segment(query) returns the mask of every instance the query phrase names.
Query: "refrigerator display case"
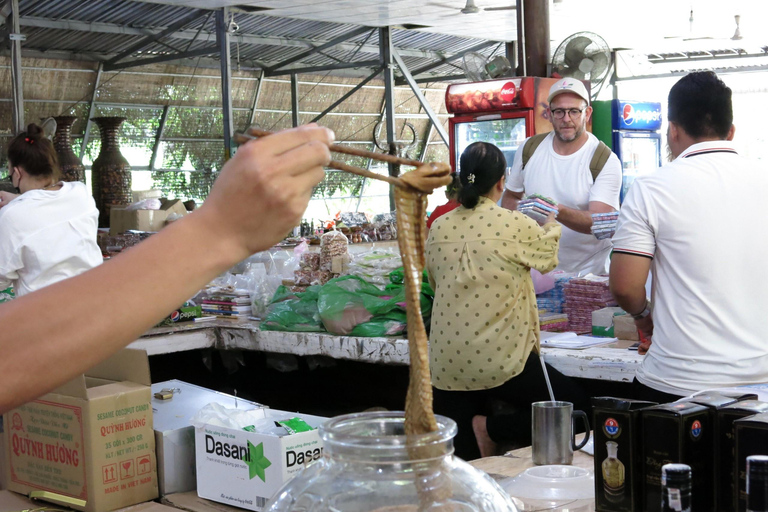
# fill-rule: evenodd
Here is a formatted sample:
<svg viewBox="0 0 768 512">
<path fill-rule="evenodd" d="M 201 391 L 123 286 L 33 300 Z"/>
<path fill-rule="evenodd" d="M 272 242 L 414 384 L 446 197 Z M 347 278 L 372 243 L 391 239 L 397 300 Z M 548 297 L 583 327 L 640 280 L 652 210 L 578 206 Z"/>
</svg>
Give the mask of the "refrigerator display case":
<svg viewBox="0 0 768 512">
<path fill-rule="evenodd" d="M 661 166 L 662 140 L 660 131 L 662 122 L 660 103 L 622 100 L 613 100 L 609 102 L 597 102 L 593 105 L 595 122 L 605 122 L 607 126 L 601 126 L 595 134 L 614 151 L 621 162 L 623 175 L 620 199 L 622 203 L 633 181 L 639 176 L 653 172 Z"/>
<path fill-rule="evenodd" d="M 514 77 L 495 80 L 450 85 L 446 91 L 446 107 L 448 112 L 454 115 L 449 121 L 450 162 L 453 170 L 459 172 L 459 157 L 466 147 L 477 141 L 491 142 L 501 149 L 507 161 L 507 166 L 511 167 L 517 149 L 526 138 L 539 133 L 546 133 L 553 129 L 548 117 L 547 98 L 551 87 L 559 79 L 551 78 L 525 77 Z"/>
</svg>

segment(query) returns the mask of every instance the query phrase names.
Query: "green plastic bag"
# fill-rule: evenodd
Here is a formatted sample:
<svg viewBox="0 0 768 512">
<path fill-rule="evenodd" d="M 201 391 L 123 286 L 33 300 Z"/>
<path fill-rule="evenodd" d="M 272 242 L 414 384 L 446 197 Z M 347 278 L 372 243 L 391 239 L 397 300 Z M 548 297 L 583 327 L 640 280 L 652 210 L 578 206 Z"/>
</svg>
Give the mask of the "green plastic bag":
<svg viewBox="0 0 768 512">
<path fill-rule="evenodd" d="M 433 299 L 434 297 L 434 292 L 432 288 L 429 283 L 428 276 L 426 269 L 422 273 L 422 286 L 421 290 L 422 294 L 426 294 Z M 404 269 L 405 268 L 401 267 L 391 272 L 389 276 L 391 283 L 398 284 L 404 284 Z"/>
<path fill-rule="evenodd" d="M 7 302 L 15 298 L 13 287 L 10 287 L 4 290 L 0 290 L 0 304 Z"/>
<path fill-rule="evenodd" d="M 318 312 L 318 293 L 321 286 L 311 286 L 304 292 L 293 292 L 285 286 L 279 286 L 267 310 L 267 314 L 260 324 L 260 330 L 304 332 L 324 332 L 325 330 Z"/>
<path fill-rule="evenodd" d="M 319 291 L 318 306 L 320 316 L 326 329 L 333 334 L 370 337 L 400 335 L 406 331 L 406 312 L 405 289 L 402 284 L 389 284 L 383 290 L 356 276 L 344 276 L 330 281 Z M 431 312 L 432 298 L 422 293 L 420 298 L 422 314 L 428 318 Z"/>
</svg>

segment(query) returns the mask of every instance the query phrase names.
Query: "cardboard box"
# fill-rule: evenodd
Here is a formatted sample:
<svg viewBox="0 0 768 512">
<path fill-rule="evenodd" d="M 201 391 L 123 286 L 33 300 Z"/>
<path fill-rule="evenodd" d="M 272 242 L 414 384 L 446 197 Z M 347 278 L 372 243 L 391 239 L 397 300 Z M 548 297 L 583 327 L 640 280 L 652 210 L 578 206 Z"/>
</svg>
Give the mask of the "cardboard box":
<svg viewBox="0 0 768 512">
<path fill-rule="evenodd" d="M 149 190 L 132 191 L 132 202 L 135 203 L 141 201 L 145 199 L 160 199 L 163 195 L 162 190 L 156 189 L 147 189 Z"/>
<path fill-rule="evenodd" d="M 642 512 L 642 473 L 643 467 L 641 453 L 641 410 L 657 404 L 652 402 L 608 397 L 592 397 L 593 416 L 595 495 L 595 510 L 602 512 Z M 609 457 L 609 446 L 615 453 L 616 457 Z"/>
<path fill-rule="evenodd" d="M 7 491 L 0 491 L 0 512 L 14 512 L 37 511 L 43 512 L 54 509 L 38 501 L 30 499 L 25 496 L 13 492 Z M 116 512 L 179 512 L 178 509 L 155 502 L 146 502 L 138 505 L 134 505 L 114 511 Z M 57 507 L 54 510 L 64 512 L 72 509 Z"/>
<path fill-rule="evenodd" d="M 113 236 L 131 230 L 155 232 L 165 226 L 168 215 L 172 213 L 183 215 L 187 213 L 182 201 L 178 199 L 174 200 L 163 200 L 162 207 L 158 210 L 143 210 L 145 209 L 131 210 L 126 208 L 112 207 L 110 210 L 110 235 Z"/>
<path fill-rule="evenodd" d="M 250 409 L 264 407 L 259 404 L 177 380 L 172 380 L 152 384 L 152 405 L 154 420 L 154 431 L 156 446 L 159 487 L 161 496 L 174 493 L 196 490 L 195 433 L 190 420 L 201 408 L 210 403 L 216 402 L 228 407 L 234 407 L 235 402 L 240 409 Z M 157 396 L 165 397 L 170 394 L 171 398 L 163 399 Z"/>
<path fill-rule="evenodd" d="M 264 434 L 207 425 L 195 430 L 197 473 L 197 488 L 198 496 L 230 505 L 257 511 L 262 510 L 266 503 L 285 482 L 292 478 L 308 464 L 321 458 L 324 449 L 317 429 L 288 435 Z M 327 418 L 267 409 L 263 409 L 264 417 L 282 420 L 298 416 L 313 427 L 319 426 Z"/>
<path fill-rule="evenodd" d="M 0 415 L 0 491 L 6 489 L 7 485 L 5 481 L 6 476 L 5 473 L 5 454 L 4 443 L 2 442 L 3 430 L 3 419 Z"/>
<path fill-rule="evenodd" d="M 87 512 L 104 512 L 154 499 L 158 496 L 154 438 L 150 397 L 150 379 L 146 351 L 125 349 L 52 392 L 6 413 L 4 439 L 6 456 L 4 462 L 8 476 L 8 489 L 26 495 L 32 492 L 46 492 L 45 500 Z"/>
<path fill-rule="evenodd" d="M 592 335 L 610 337 L 614 337 L 614 319 L 618 316 L 626 315 L 626 313 L 621 307 L 605 307 L 592 312 Z"/>
<path fill-rule="evenodd" d="M 746 457 L 753 455 L 763 455 L 768 454 L 768 413 L 763 413 L 735 420 L 733 424 L 735 433 L 736 453 L 734 479 L 734 489 L 736 493 L 733 510 L 742 512 L 746 511 Z"/>
<path fill-rule="evenodd" d="M 737 510 L 736 494 L 735 487 L 737 478 L 736 471 L 736 460 L 735 421 L 756 414 L 768 412 L 768 403 L 755 400 L 744 400 L 718 409 L 717 437 L 716 450 L 718 458 L 718 465 L 714 466 L 719 470 L 718 499 L 718 511 Z"/>
<path fill-rule="evenodd" d="M 740 400 L 741 396 L 728 396 L 715 392 L 710 392 L 706 393 L 701 393 L 681 401 L 691 402 L 708 407 L 710 411 L 710 419 L 715 431 L 714 445 L 710 462 L 711 471 L 710 472 L 711 483 L 710 487 L 711 499 L 713 503 L 720 503 L 720 487 L 727 487 L 727 480 L 723 479 L 726 473 L 722 473 L 723 467 L 720 460 L 719 441 L 721 435 L 719 430 L 718 415 L 718 411 L 722 408 L 735 404 Z M 744 395 L 744 397 L 752 399 L 756 398 L 756 394 Z M 729 499 L 732 494 L 728 493 Z M 731 474 L 730 469 L 727 474 Z M 716 507 L 715 510 L 721 510 Z"/>
<path fill-rule="evenodd" d="M 623 340 L 639 341 L 639 335 L 633 317 L 627 314 L 625 315 L 614 317 L 614 337 Z"/>
<path fill-rule="evenodd" d="M 712 484 L 712 454 L 714 447 L 714 427 L 711 423 L 710 412 L 707 407 L 688 402 L 676 402 L 670 404 L 660 405 L 647 408 L 642 411 L 642 423 L 644 476 L 643 480 L 644 510 L 648 512 L 658 512 L 661 508 L 661 467 L 668 463 L 681 463 L 689 465 L 692 471 L 692 510 L 699 512 L 713 511 L 715 506 L 710 491 Z"/>
</svg>

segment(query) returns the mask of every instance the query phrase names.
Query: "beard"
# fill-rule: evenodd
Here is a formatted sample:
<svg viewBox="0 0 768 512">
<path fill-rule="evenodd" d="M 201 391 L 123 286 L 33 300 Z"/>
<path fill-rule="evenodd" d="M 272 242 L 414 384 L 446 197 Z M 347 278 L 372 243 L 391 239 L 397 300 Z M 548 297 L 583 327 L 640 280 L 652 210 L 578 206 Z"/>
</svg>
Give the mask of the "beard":
<svg viewBox="0 0 768 512">
<path fill-rule="evenodd" d="M 574 127 L 575 129 L 571 137 L 564 136 L 561 129 L 554 127 L 555 135 L 561 142 L 568 143 L 572 142 L 580 138 L 583 134 L 585 130 L 585 123 L 574 123 Z"/>
</svg>

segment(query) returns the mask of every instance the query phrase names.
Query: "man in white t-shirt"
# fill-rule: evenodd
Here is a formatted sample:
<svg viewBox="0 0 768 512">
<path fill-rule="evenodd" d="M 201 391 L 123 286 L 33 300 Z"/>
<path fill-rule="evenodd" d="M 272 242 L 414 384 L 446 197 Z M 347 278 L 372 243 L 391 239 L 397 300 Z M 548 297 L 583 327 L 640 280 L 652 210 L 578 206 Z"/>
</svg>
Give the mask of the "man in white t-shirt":
<svg viewBox="0 0 768 512">
<path fill-rule="evenodd" d="M 732 142 L 734 132 L 730 89 L 712 72 L 693 72 L 672 86 L 669 97 L 667 142 L 673 161 L 654 173 L 635 180 L 623 204 L 616 231 L 610 274 L 611 289 L 620 306 L 635 316 L 636 325 L 651 343 L 634 382 L 636 397 L 663 402 L 706 389 L 768 382 L 768 345 L 764 325 L 765 307 L 768 303 L 768 272 L 764 269 L 768 256 L 768 222 L 761 199 L 768 190 L 768 170 L 765 165 L 739 156 Z M 651 314 L 644 286 L 650 269 L 653 273 Z"/>
<path fill-rule="evenodd" d="M 506 181 L 506 189 L 502 198 L 502 206 L 514 210 L 524 196 L 536 193 L 553 199 L 559 203 L 557 219 L 563 226 L 560 244 L 558 269 L 570 272 L 604 274 L 608 273 L 608 259 L 611 247 L 610 240 L 598 240 L 591 233 L 592 219 L 590 214 L 616 211 L 619 207 L 619 198 L 622 178 L 621 165 L 615 154 L 611 154 L 597 177 L 593 180 L 590 163 L 599 143 L 598 139 L 585 129 L 593 111 L 584 84 L 578 80 L 566 78 L 552 86 L 548 97 L 549 105 L 549 118 L 554 130 L 540 144 L 523 168 L 522 147 L 517 151 Z"/>
</svg>

